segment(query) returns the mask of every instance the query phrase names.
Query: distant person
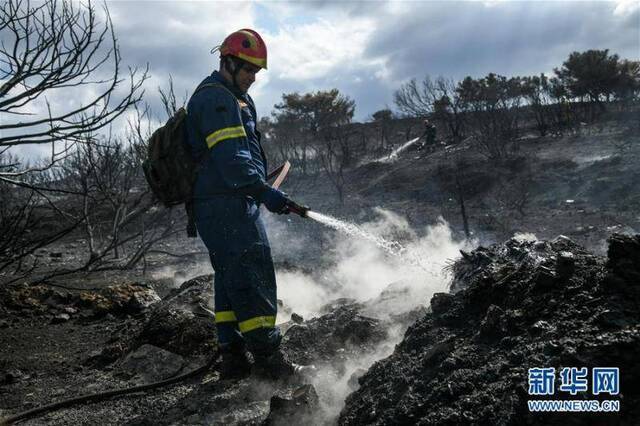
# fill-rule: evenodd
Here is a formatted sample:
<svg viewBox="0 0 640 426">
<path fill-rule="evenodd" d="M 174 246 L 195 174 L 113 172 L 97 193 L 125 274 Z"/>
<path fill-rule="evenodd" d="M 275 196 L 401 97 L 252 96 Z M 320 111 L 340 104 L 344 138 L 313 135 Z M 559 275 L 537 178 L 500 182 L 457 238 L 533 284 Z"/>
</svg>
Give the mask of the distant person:
<svg viewBox="0 0 640 426">
<path fill-rule="evenodd" d="M 194 187 L 193 200 L 194 217 L 198 232 L 209 251 L 211 263 L 215 272 L 214 285 L 215 320 L 222 359 L 221 378 L 243 377 L 253 369 L 255 373 L 272 378 L 291 376 L 301 371 L 302 367 L 288 361 L 279 348 L 282 336 L 275 324 L 277 311 L 276 280 L 269 242 L 260 214 L 259 205 L 264 204 L 269 211 L 280 214 L 288 213 L 288 197 L 282 192 L 266 184 L 267 162 L 261 142 L 255 105 L 248 92 L 259 71 L 267 68 L 267 50 L 261 35 L 250 29 L 243 29 L 230 34 L 213 52 L 220 51 L 219 68 L 201 82 L 188 104 L 187 127 L 188 139 L 192 154 L 200 165 Z M 248 350 L 253 354 L 253 366 Z"/>
<path fill-rule="evenodd" d="M 424 120 L 425 130 L 421 137 L 424 141 L 425 150 L 431 152 L 435 151 L 436 145 L 436 127 L 427 119 Z"/>
</svg>

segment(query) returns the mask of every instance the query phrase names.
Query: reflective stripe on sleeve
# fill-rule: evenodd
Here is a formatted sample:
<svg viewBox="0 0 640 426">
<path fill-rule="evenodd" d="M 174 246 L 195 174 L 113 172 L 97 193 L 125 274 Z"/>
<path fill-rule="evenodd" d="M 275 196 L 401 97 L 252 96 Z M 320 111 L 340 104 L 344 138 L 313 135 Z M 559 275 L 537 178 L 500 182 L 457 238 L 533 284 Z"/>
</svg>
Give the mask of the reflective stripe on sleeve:
<svg viewBox="0 0 640 426">
<path fill-rule="evenodd" d="M 217 143 L 227 139 L 246 136 L 245 128 L 240 124 L 239 126 L 229 127 L 218 130 L 210 134 L 206 137 L 206 141 L 209 149 L 213 148 Z"/>
<path fill-rule="evenodd" d="M 271 328 L 275 327 L 276 316 L 261 316 L 259 317 L 255 317 L 241 322 L 240 321 L 238 325 L 240 332 L 244 333 L 260 328 Z"/>
<path fill-rule="evenodd" d="M 215 313 L 215 321 L 216 323 L 229 322 L 236 322 L 237 320 L 236 316 L 234 311 L 221 311 Z"/>
</svg>

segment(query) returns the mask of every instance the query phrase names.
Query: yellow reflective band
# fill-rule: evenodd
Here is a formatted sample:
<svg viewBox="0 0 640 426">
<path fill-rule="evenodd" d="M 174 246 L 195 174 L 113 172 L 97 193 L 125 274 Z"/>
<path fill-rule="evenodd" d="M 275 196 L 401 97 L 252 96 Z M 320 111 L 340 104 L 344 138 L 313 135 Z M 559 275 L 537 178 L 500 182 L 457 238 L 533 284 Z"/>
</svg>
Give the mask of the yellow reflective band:
<svg viewBox="0 0 640 426">
<path fill-rule="evenodd" d="M 271 328 L 275 326 L 276 318 L 275 316 L 262 316 L 260 317 L 255 317 L 239 323 L 238 325 L 240 332 L 244 333 L 260 328 Z"/>
<path fill-rule="evenodd" d="M 230 127 L 218 130 L 212 133 L 206 137 L 207 144 L 210 149 L 214 146 L 219 142 L 227 139 L 247 136 L 244 128 L 241 124 L 240 126 Z"/>
<path fill-rule="evenodd" d="M 236 322 L 237 320 L 236 316 L 234 311 L 221 311 L 215 313 L 215 321 L 216 323 L 229 322 Z"/>
</svg>

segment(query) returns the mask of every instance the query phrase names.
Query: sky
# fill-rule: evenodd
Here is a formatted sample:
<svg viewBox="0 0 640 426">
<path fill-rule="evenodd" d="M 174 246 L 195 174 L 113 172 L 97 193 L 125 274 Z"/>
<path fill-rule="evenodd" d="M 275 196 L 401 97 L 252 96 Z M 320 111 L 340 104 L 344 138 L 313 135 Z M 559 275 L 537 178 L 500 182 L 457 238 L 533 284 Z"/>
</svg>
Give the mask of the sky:
<svg viewBox="0 0 640 426">
<path fill-rule="evenodd" d="M 250 93 L 256 102 L 259 116 L 269 115 L 284 93 L 307 92 L 336 88 L 356 101 L 355 121 L 367 121 L 374 112 L 384 108 L 393 108 L 393 92 L 412 78 L 420 80 L 426 75 L 461 79 L 466 76 L 481 77 L 491 72 L 507 76 L 552 73 L 572 52 L 590 49 L 608 49 L 624 58 L 640 60 L 640 4 L 637 0 L 603 1 L 378 1 L 180 1 L 106 0 L 125 65 L 143 67 L 148 63 L 150 76 L 145 85 L 145 98 L 154 112 L 162 114 L 157 88 L 166 86 L 170 75 L 180 98 L 187 96 L 203 78 L 217 68 L 218 56 L 209 52 L 231 32 L 243 28 L 252 28 L 259 32 L 267 43 L 269 68 L 260 72 Z M 54 104 L 71 103 L 83 97 L 54 94 L 48 98 Z"/>
<path fill-rule="evenodd" d="M 589 2 L 567 1 L 404 1 L 392 2 L 370 1 L 264 1 L 260 2 L 182 1 L 133 1 L 109 1 L 108 5 L 120 43 L 124 61 L 133 64 L 149 63 L 151 76 L 148 86 L 152 88 L 165 84 L 169 75 L 173 77 L 178 93 L 189 92 L 218 65 L 217 55 L 210 55 L 211 48 L 220 43 L 228 33 L 241 28 L 254 28 L 264 37 L 268 48 L 269 69 L 258 74 L 256 82 L 250 92 L 257 104 L 259 115 L 268 115 L 284 93 L 337 89 L 356 100 L 356 120 L 364 121 L 380 108 L 393 107 L 393 93 L 403 83 L 413 78 L 422 79 L 426 74 L 461 79 L 468 75 L 479 77 L 493 72 L 508 76 L 550 73 L 574 51 L 607 48 L 625 58 L 640 59 L 640 1 Z"/>
</svg>

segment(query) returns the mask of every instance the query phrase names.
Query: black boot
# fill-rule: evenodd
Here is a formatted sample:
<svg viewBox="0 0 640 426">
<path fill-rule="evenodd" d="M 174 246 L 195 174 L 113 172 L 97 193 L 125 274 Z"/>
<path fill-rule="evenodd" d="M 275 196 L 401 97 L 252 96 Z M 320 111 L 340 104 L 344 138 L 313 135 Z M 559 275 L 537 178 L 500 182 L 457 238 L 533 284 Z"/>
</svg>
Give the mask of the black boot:
<svg viewBox="0 0 640 426">
<path fill-rule="evenodd" d="M 254 354 L 255 363 L 253 369 L 254 374 L 263 378 L 275 380 L 281 379 L 285 380 L 298 377 L 307 376 L 313 374 L 316 370 L 314 366 L 304 366 L 291 362 L 285 354 L 278 349 L 276 352 L 266 355 L 261 355 Z"/>
<path fill-rule="evenodd" d="M 232 344 L 228 345 L 220 346 L 221 359 L 222 358 L 220 366 L 220 379 L 222 380 L 246 378 L 250 375 L 252 366 L 251 357 L 244 344 Z"/>
</svg>

